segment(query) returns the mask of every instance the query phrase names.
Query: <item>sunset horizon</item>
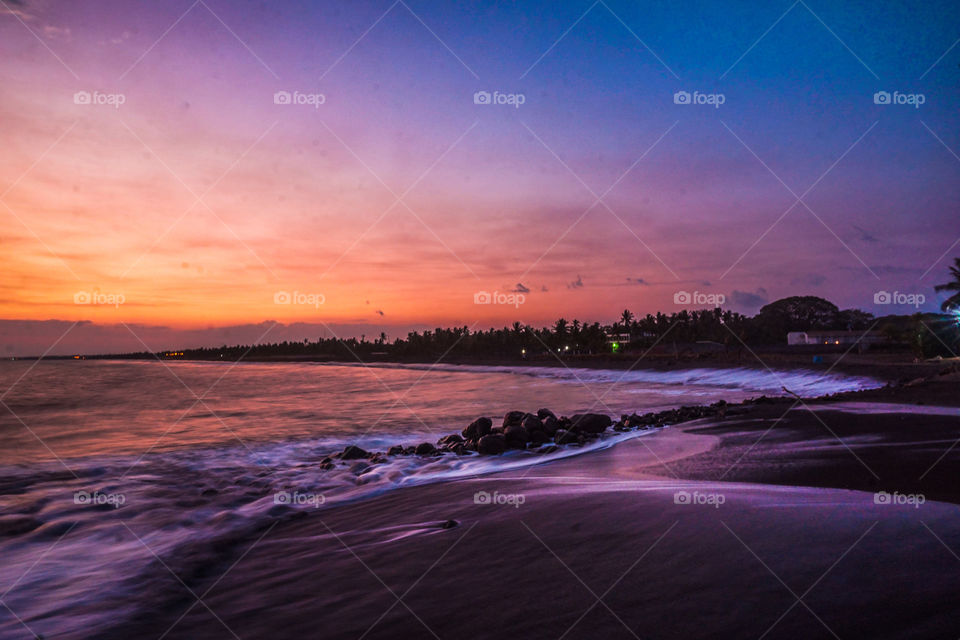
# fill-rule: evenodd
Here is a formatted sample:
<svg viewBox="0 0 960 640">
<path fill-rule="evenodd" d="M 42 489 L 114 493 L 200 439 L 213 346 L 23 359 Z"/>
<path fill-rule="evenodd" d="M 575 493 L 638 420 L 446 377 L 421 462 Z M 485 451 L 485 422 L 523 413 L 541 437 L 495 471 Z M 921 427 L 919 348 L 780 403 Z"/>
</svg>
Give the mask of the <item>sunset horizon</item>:
<svg viewBox="0 0 960 640">
<path fill-rule="evenodd" d="M 960 3 L 924 2 L 541 0 L 439 2 L 428 0 L 0 0 L 0 631 L 0 640 L 512 639 L 549 640 L 704 638 L 923 640 L 960 637 L 960 277 Z"/>
</svg>

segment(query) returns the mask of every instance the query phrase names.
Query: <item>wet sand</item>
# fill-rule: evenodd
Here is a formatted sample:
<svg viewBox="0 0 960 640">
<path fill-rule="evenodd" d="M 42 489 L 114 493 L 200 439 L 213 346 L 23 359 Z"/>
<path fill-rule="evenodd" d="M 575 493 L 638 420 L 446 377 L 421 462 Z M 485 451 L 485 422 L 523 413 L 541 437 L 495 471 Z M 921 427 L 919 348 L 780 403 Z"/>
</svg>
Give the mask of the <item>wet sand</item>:
<svg viewBox="0 0 960 640">
<path fill-rule="evenodd" d="M 399 490 L 356 504 L 314 511 L 255 532 L 224 549 L 219 559 L 178 585 L 170 576 L 169 599 L 153 599 L 145 611 L 102 637 L 239 638 L 733 638 L 924 638 L 960 636 L 960 514 L 958 485 L 960 419 L 943 411 L 929 415 L 855 413 L 827 407 L 817 413 L 848 445 L 841 445 L 809 411 L 792 411 L 757 443 L 757 439 L 790 404 L 759 405 L 746 416 L 730 416 L 721 423 L 697 423 L 624 442 L 611 449 L 514 472 Z M 873 492 L 879 488 L 907 493 L 919 487 L 928 493 L 923 504 L 877 504 Z M 950 392 L 914 389 L 912 399 Z M 847 446 L 882 479 L 876 482 Z M 911 480 L 939 458 L 923 481 Z M 199 604 L 186 587 L 203 597 Z"/>
</svg>

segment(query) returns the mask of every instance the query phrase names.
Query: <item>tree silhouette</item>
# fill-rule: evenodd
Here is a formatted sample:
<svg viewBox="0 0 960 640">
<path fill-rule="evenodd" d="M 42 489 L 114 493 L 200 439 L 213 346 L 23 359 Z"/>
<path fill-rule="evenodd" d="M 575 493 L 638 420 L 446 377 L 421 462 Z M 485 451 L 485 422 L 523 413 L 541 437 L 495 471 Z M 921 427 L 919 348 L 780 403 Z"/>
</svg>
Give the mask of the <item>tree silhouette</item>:
<svg viewBox="0 0 960 640">
<path fill-rule="evenodd" d="M 951 281 L 934 287 L 935 291 L 939 292 L 944 291 L 955 292 L 941 303 L 941 310 L 946 312 L 960 309 L 960 256 L 954 259 L 954 266 L 949 268 L 952 277 Z"/>
</svg>

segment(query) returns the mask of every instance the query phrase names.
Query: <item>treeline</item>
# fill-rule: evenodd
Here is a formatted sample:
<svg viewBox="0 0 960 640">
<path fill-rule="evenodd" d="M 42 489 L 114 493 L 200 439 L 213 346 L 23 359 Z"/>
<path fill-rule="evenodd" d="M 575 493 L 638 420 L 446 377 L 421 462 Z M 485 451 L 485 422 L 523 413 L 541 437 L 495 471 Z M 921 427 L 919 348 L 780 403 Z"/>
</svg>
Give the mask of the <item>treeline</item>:
<svg viewBox="0 0 960 640">
<path fill-rule="evenodd" d="M 588 323 L 560 318 L 552 326 L 538 328 L 516 322 L 510 327 L 473 331 L 466 326 L 414 332 L 392 341 L 383 333 L 374 338 L 328 338 L 248 346 L 240 345 L 178 351 L 174 354 L 128 354 L 128 357 L 161 356 L 191 359 L 278 359 L 311 358 L 338 360 L 408 360 L 450 358 L 503 358 L 534 357 L 553 352 L 569 355 L 597 355 L 620 351 L 634 352 L 659 344 L 687 344 L 708 342 L 737 350 L 743 346 L 785 345 L 787 332 L 817 330 L 880 331 L 891 343 L 910 346 L 918 356 L 949 355 L 957 341 L 955 317 L 935 314 L 916 314 L 912 316 L 889 316 L 878 321 L 869 313 L 857 309 L 841 310 L 827 300 L 811 296 L 785 298 L 764 306 L 756 316 L 750 317 L 725 309 L 683 310 L 669 314 L 659 313 L 636 318 L 628 309 L 612 324 Z"/>
</svg>

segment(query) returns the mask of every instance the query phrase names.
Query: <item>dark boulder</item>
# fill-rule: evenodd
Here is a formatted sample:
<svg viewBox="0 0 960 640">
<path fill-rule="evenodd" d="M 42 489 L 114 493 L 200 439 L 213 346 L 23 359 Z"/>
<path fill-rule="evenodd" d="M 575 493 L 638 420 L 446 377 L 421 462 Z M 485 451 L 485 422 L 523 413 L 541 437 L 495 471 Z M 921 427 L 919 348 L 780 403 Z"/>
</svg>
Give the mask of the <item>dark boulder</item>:
<svg viewBox="0 0 960 640">
<path fill-rule="evenodd" d="M 436 448 L 432 443 L 425 442 L 418 445 L 415 450 L 415 455 L 432 455 L 438 452 Z"/>
<path fill-rule="evenodd" d="M 612 419 L 608 416 L 603 414 L 587 413 L 585 414 L 579 414 L 575 415 L 570 418 L 572 429 L 585 433 L 596 434 L 601 433 L 607 429 L 612 423 Z"/>
<path fill-rule="evenodd" d="M 549 440 L 549 436 L 545 432 L 541 430 L 536 430 L 529 433 L 529 441 L 532 446 L 539 446 L 543 444 Z"/>
<path fill-rule="evenodd" d="M 357 446 L 349 445 L 338 455 L 341 459 L 345 460 L 364 459 L 369 457 L 370 453 Z"/>
<path fill-rule="evenodd" d="M 495 455 L 503 453 L 506 447 L 506 444 L 504 436 L 499 434 L 490 434 L 480 438 L 477 444 L 477 450 L 480 454 Z"/>
<path fill-rule="evenodd" d="M 508 426 L 505 431 L 505 440 L 507 448 L 524 449 L 529 441 L 529 433 L 521 426 L 515 425 L 513 426 Z"/>
<path fill-rule="evenodd" d="M 552 437 L 559 428 L 559 422 L 556 417 L 549 416 L 542 420 L 543 430 L 548 436 Z"/>
<path fill-rule="evenodd" d="M 458 434 L 450 434 L 443 437 L 438 440 L 438 445 L 453 445 L 458 444 L 463 442 L 465 440 Z"/>
<path fill-rule="evenodd" d="M 467 426 L 461 433 L 465 439 L 478 439 L 481 437 L 490 433 L 492 426 L 492 420 L 487 417 L 480 417 Z"/>
<path fill-rule="evenodd" d="M 521 411 L 510 411 L 505 414 L 503 422 L 503 427 L 505 428 L 509 426 L 520 426 L 524 418 L 527 414 Z"/>
<path fill-rule="evenodd" d="M 404 449 L 402 445 L 394 445 L 389 448 L 387 454 L 393 456 L 401 455 L 404 453 Z"/>
<path fill-rule="evenodd" d="M 537 416 L 541 421 L 545 421 L 548 417 L 556 420 L 557 416 L 550 410 L 546 408 L 542 408 L 537 411 Z"/>
<path fill-rule="evenodd" d="M 527 414 L 524 418 L 521 424 L 523 428 L 530 432 L 537 430 L 543 430 L 543 424 L 540 418 L 532 414 Z"/>
</svg>

